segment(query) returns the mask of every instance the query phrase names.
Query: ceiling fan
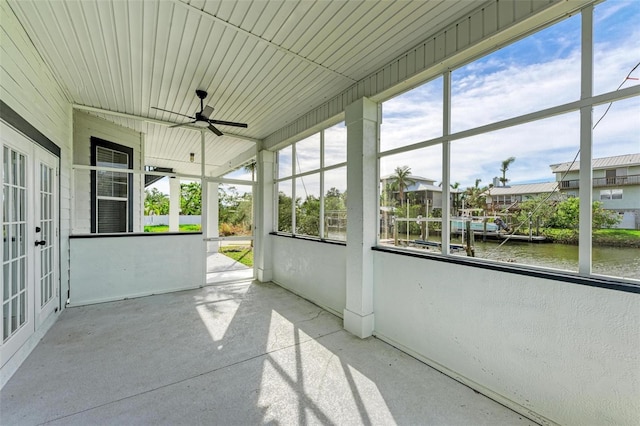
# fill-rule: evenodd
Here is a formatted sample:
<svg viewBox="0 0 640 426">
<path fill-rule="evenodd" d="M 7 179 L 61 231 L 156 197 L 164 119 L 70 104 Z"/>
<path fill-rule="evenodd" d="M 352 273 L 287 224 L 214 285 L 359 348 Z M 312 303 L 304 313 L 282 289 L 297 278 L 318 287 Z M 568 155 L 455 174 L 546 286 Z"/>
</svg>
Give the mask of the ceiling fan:
<svg viewBox="0 0 640 426">
<path fill-rule="evenodd" d="M 209 94 L 203 90 L 196 90 L 196 94 L 200 101 L 200 112 L 195 112 L 195 116 L 191 116 L 155 107 L 151 107 L 154 109 L 190 118 L 190 119 L 195 120 L 189 122 L 176 124 L 169 127 L 171 128 L 183 126 L 191 124 L 197 127 L 203 128 L 207 128 L 218 136 L 222 136 L 224 134 L 219 130 L 213 124 L 246 128 L 249 126 L 245 123 L 232 122 L 210 119 L 209 117 L 215 108 L 208 105 L 205 108 L 203 101 Z"/>
</svg>

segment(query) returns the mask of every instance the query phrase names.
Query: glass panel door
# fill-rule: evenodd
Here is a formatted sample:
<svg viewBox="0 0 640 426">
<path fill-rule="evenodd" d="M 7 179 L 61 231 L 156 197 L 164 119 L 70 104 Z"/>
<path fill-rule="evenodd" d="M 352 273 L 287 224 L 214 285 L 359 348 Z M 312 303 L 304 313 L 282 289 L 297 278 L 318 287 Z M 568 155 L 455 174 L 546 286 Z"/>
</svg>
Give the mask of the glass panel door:
<svg viewBox="0 0 640 426">
<path fill-rule="evenodd" d="M 36 263 L 35 267 L 36 275 L 36 305 L 37 323 L 40 324 L 57 307 L 58 303 L 57 245 L 57 178 L 56 174 L 57 158 L 39 149 L 36 156 L 37 163 L 35 180 L 36 184 L 35 237 Z"/>
<path fill-rule="evenodd" d="M 29 158 L 26 153 L 13 146 L 4 143 L 4 136 L 1 152 L 2 160 L 2 197 L 3 201 L 2 226 L 3 235 L 2 256 L 2 273 L 1 334 L 2 350 L 0 354 L 0 364 L 3 365 L 28 338 L 34 332 L 32 303 L 33 295 L 31 281 L 30 261 L 33 252 L 28 243 L 28 234 L 32 216 L 30 205 L 30 192 Z"/>
<path fill-rule="evenodd" d="M 57 225 L 58 221 L 58 188 L 56 172 L 58 158 L 39 147 L 19 133 L 0 122 L 0 161 L 2 165 L 0 184 L 2 188 L 2 221 L 3 243 L 0 250 L 2 261 L 0 317 L 0 366 L 4 366 L 34 333 L 37 329 L 59 306 L 59 274 Z"/>
</svg>

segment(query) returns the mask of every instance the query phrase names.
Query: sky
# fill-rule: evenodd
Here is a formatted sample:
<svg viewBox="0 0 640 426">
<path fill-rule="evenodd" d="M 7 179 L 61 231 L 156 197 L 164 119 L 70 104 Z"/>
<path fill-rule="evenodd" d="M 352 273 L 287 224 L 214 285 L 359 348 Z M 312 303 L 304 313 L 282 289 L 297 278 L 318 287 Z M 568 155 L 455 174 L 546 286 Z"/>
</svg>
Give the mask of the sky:
<svg viewBox="0 0 640 426">
<path fill-rule="evenodd" d="M 457 69 L 452 71 L 452 133 L 577 100 L 580 96 L 580 18 L 578 14 Z M 579 149 L 579 112 L 567 114 L 451 142 L 451 183 L 458 182 L 462 188 L 473 185 L 477 178 L 486 186 L 499 176 L 502 161 L 510 157 L 516 158 L 505 174 L 511 184 L 551 181 L 555 179 L 549 165 L 572 161 Z M 639 84 L 639 80 L 623 80 L 640 60 L 640 0 L 610 0 L 595 6 L 594 25 L 594 95 L 615 90 L 624 81 L 623 88 Z M 440 77 L 383 103 L 383 120 L 381 128 L 381 152 L 434 138 L 442 135 L 442 81 Z M 640 97 L 615 102 L 593 132 L 593 158 L 640 152 Z M 380 161 L 380 176 L 389 175 L 398 166 L 409 166 L 413 174 L 440 182 L 442 174 L 441 158 L 442 150 L 439 145 L 407 153 L 384 157 Z M 325 165 L 337 164 L 346 161 L 346 129 L 342 123 L 325 130 Z M 320 138 L 317 134 L 297 143 L 296 168 L 302 172 L 319 167 Z M 325 191 L 332 187 L 346 190 L 346 174 L 343 168 L 326 174 Z M 319 176 L 311 175 L 298 182 L 297 194 L 319 194 Z M 279 176 L 291 173 L 291 147 L 280 153 L 281 168 Z M 593 112 L 594 123 L 603 116 L 608 104 L 597 106 Z M 250 174 L 241 169 L 226 176 L 236 179 L 250 179 Z M 164 193 L 169 193 L 167 178 L 156 186 Z M 640 79 L 640 67 L 629 76 Z"/>
<path fill-rule="evenodd" d="M 452 133 L 576 100 L 580 98 L 580 16 L 576 15 L 462 67 L 452 72 Z M 517 158 L 505 175 L 512 184 L 555 180 L 549 164 L 572 161 L 579 148 L 579 114 L 575 112 L 565 115 L 451 142 L 451 182 L 459 182 L 462 187 L 472 186 L 476 178 L 482 179 L 482 186 L 491 183 L 494 176 L 501 176 L 501 162 L 510 157 Z M 594 95 L 615 90 L 640 59 L 640 1 L 611 0 L 596 6 L 594 28 Z M 381 132 L 381 151 L 442 136 L 442 77 L 383 103 L 383 122 Z M 640 98 L 616 102 L 594 131 L 593 157 L 601 157 L 640 152 Z M 381 159 L 381 175 L 390 174 L 398 166 L 408 165 L 414 174 L 441 181 L 441 146 L 420 150 Z M 594 108 L 594 123 L 602 116 L 607 105 Z M 638 84 L 638 80 L 628 80 L 622 87 Z M 640 77 L 639 68 L 630 77 Z"/>
</svg>

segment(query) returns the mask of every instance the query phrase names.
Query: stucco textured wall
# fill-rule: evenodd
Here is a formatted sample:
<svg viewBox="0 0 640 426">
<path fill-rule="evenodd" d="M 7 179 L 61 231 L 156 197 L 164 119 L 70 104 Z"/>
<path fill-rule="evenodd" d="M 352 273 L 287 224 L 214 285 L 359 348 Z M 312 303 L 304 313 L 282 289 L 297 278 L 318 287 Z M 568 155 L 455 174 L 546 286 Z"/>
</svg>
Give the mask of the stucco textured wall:
<svg viewBox="0 0 640 426">
<path fill-rule="evenodd" d="M 465 381 L 471 382 L 523 407 L 542 422 L 548 420 L 566 425 L 603 424 L 637 424 L 640 413 L 640 298 L 637 294 L 599 288 L 386 253 L 375 252 L 374 310 L 376 335 L 396 343 L 427 361 L 443 366 Z"/>
</svg>

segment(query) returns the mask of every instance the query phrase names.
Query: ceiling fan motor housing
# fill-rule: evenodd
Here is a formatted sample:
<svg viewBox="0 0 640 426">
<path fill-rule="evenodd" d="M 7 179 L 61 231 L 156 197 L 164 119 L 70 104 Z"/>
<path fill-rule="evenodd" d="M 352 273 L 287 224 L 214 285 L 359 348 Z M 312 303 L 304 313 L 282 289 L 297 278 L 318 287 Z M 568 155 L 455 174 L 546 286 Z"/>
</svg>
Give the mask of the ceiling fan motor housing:
<svg viewBox="0 0 640 426">
<path fill-rule="evenodd" d="M 205 128 L 209 126 L 209 122 L 207 118 L 203 116 L 200 112 L 196 112 L 195 115 L 195 121 L 193 124 L 198 127 Z"/>
</svg>

